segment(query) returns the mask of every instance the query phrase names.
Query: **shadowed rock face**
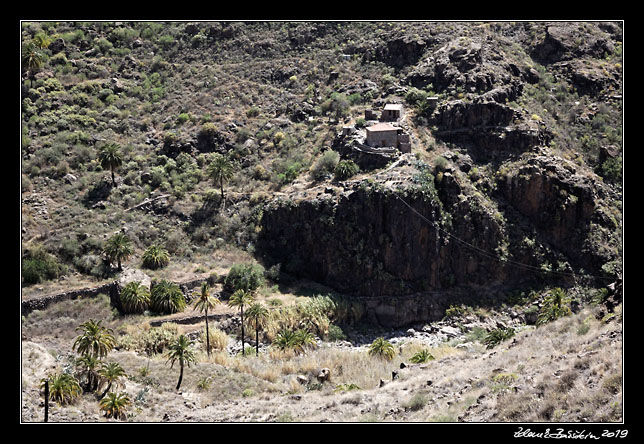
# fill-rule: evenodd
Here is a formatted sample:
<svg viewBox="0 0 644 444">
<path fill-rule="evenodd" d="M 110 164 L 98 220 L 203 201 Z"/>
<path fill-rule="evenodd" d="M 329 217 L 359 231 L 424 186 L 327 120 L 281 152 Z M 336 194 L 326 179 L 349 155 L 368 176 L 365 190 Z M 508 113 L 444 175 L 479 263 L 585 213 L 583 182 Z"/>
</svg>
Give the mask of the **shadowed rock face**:
<svg viewBox="0 0 644 444">
<path fill-rule="evenodd" d="M 512 172 L 498 180 L 494 197 L 499 212 L 486 198 L 465 188 L 458 177 L 448 171 L 443 173 L 436 194 L 428 195 L 413 187 L 389 186 L 385 176 L 374 186 L 359 182 L 345 183 L 345 191 L 334 194 L 330 191 L 306 198 L 272 203 L 265 208 L 257 251 L 271 263 L 281 263 L 284 271 L 321 282 L 341 292 L 363 296 L 399 296 L 422 292 L 436 292 L 473 286 L 509 286 L 524 285 L 544 279 L 543 275 L 516 269 L 494 258 L 504 252 L 506 258 L 538 268 L 543 261 L 567 260 L 574 270 L 581 267 L 592 274 L 609 259 L 589 238 L 592 223 L 600 224 L 598 199 L 605 193 L 593 183 L 555 156 L 532 155 L 512 166 Z M 540 247 L 527 248 L 522 242 L 525 237 L 536 238 Z"/>
<path fill-rule="evenodd" d="M 281 205 L 264 212 L 261 247 L 276 262 L 281 262 L 285 271 L 305 276 L 327 284 L 343 292 L 365 295 L 409 294 L 418 291 L 442 288 L 464 279 L 466 272 L 470 282 L 485 282 L 502 274 L 498 264 L 484 263 L 457 248 L 441 233 L 411 210 L 391 192 L 362 189 L 357 185 L 336 198 L 304 200 L 292 205 Z M 487 214 L 476 214 L 470 220 L 451 227 L 451 231 L 486 249 L 495 249 L 502 236 L 500 228 Z M 443 212 L 438 201 L 410 193 L 403 199 L 425 217 L 439 225 Z"/>
</svg>

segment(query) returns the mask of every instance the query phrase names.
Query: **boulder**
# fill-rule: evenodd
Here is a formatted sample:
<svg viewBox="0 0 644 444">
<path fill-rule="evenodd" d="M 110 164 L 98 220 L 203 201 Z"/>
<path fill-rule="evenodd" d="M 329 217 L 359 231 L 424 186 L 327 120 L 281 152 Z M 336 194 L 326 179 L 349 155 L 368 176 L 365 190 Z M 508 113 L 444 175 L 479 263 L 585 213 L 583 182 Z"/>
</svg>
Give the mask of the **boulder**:
<svg viewBox="0 0 644 444">
<path fill-rule="evenodd" d="M 297 382 L 301 384 L 302 385 L 307 385 L 309 381 L 307 376 L 303 375 L 298 375 L 296 378 Z"/>
<path fill-rule="evenodd" d="M 54 54 L 58 53 L 64 50 L 66 47 L 65 41 L 61 38 L 59 38 L 50 43 L 48 47 L 49 50 Z"/>
<path fill-rule="evenodd" d="M 330 369 L 328 368 L 322 368 L 319 372 L 317 376 L 317 380 L 321 383 L 328 381 L 330 377 Z"/>
<path fill-rule="evenodd" d="M 136 269 L 124 266 L 122 271 L 119 276 L 117 283 L 119 287 L 119 294 L 121 289 L 131 282 L 136 281 L 140 282 L 143 286 L 149 289 L 151 284 L 151 280 L 150 276 L 149 276 L 139 269 Z"/>
</svg>

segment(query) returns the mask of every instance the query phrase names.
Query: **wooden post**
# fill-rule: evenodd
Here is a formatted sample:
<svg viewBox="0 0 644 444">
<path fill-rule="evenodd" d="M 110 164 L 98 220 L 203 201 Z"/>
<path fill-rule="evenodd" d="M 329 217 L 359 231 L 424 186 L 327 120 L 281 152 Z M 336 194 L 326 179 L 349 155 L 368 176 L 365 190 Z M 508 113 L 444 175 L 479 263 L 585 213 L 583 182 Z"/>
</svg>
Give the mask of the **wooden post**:
<svg viewBox="0 0 644 444">
<path fill-rule="evenodd" d="M 48 422 L 48 417 L 49 397 L 49 382 L 48 378 L 45 382 L 44 392 L 45 400 L 44 421 L 44 422 Z"/>
</svg>

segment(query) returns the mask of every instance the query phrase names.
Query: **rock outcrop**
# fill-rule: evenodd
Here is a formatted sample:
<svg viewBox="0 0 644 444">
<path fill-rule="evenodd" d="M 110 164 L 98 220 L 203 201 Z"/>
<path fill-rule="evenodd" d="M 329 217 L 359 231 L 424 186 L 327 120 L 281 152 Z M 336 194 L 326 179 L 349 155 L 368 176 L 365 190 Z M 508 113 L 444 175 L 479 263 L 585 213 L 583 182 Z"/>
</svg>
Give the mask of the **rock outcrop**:
<svg viewBox="0 0 644 444">
<path fill-rule="evenodd" d="M 472 149 L 472 153 L 482 158 L 505 156 L 509 153 L 520 153 L 548 144 L 552 137 L 550 131 L 541 123 L 531 119 L 522 112 L 507 105 L 493 101 L 484 101 L 468 102 L 460 100 L 453 100 L 445 103 L 438 107 L 432 115 L 429 121 L 437 127 L 436 135 L 444 140 L 460 143 Z M 495 90 L 502 94 L 507 92 Z"/>
<path fill-rule="evenodd" d="M 383 298 L 371 303 L 369 310 L 379 323 L 398 325 L 405 319 L 435 318 L 457 298 L 482 297 L 464 289 L 471 288 L 518 287 L 547 282 L 565 286 L 571 282 L 570 276 L 541 274 L 540 267 L 566 263 L 566 271 L 600 274 L 602 265 L 615 258 L 616 250 L 596 243 L 596 228 L 612 224 L 602 213 L 606 190 L 571 164 L 545 152 L 537 154 L 525 154 L 519 161 L 508 164 L 507 172 L 497 174 L 495 189 L 488 197 L 473 190 L 462 174 L 448 167 L 430 184 L 423 184 L 421 171 L 411 157 L 403 157 L 396 165 L 363 181 L 358 180 L 341 183 L 341 187 L 321 187 L 306 190 L 306 195 L 291 193 L 268 204 L 264 209 L 258 252 L 270 263 L 281 263 L 282 269 L 288 273 L 320 282 L 341 292 L 363 298 Z M 414 296 L 411 310 L 403 299 Z M 517 262 L 526 266 L 515 269 Z"/>
</svg>

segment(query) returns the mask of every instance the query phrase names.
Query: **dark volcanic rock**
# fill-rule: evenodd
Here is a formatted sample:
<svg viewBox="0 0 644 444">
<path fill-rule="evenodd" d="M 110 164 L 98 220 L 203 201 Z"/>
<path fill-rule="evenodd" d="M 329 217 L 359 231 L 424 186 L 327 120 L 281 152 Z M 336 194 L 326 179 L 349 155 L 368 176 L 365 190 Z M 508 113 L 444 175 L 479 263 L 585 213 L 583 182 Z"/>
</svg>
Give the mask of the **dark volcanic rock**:
<svg viewBox="0 0 644 444">
<path fill-rule="evenodd" d="M 544 38 L 533 50 L 532 56 L 542 63 L 552 63 L 585 56 L 597 58 L 602 58 L 613 52 L 614 48 L 610 35 L 603 31 L 597 24 L 588 22 L 562 22 L 547 25 Z"/>
<path fill-rule="evenodd" d="M 519 153 L 527 151 L 539 146 L 547 145 L 552 136 L 548 129 L 536 122 L 530 121 L 520 112 L 507 105 L 491 101 L 485 101 L 483 97 L 481 101 L 469 102 L 457 100 L 448 102 L 439 106 L 429 121 L 438 128 L 436 135 L 444 140 L 461 143 L 473 149 L 478 158 L 486 158 L 509 153 Z M 497 94 L 512 94 L 502 90 Z"/>
<path fill-rule="evenodd" d="M 376 187 L 372 189 L 364 184 L 354 183 L 349 189 L 334 198 L 326 196 L 294 202 L 290 201 L 274 202 L 265 209 L 262 221 L 263 227 L 257 249 L 263 251 L 274 262 L 280 262 L 285 271 L 322 282 L 342 292 L 364 295 L 403 295 L 425 290 L 440 289 L 462 283 L 490 283 L 503 278 L 504 273 L 498 262 L 483 259 L 464 249 L 409 208 L 406 203 L 439 227 L 446 212 L 437 197 L 431 198 L 414 190 L 391 192 Z M 450 232 L 482 249 L 495 250 L 503 239 L 502 229 L 493 216 L 470 205 L 468 200 L 462 201 L 456 198 L 459 193 L 459 184 L 449 173 L 445 173 L 441 182 L 445 193 L 450 194 L 449 211 L 454 215 Z M 397 197 L 398 193 L 405 196 L 405 203 Z"/>
</svg>

